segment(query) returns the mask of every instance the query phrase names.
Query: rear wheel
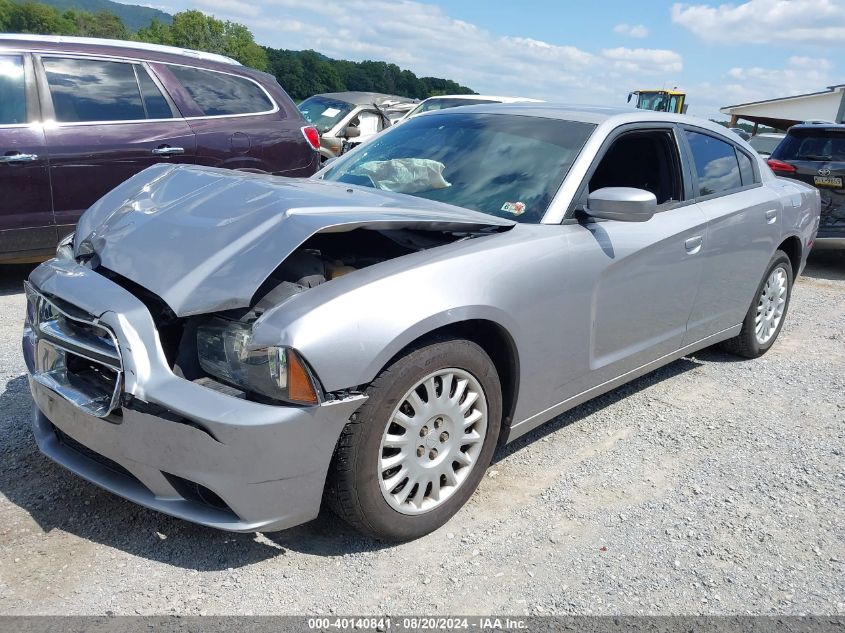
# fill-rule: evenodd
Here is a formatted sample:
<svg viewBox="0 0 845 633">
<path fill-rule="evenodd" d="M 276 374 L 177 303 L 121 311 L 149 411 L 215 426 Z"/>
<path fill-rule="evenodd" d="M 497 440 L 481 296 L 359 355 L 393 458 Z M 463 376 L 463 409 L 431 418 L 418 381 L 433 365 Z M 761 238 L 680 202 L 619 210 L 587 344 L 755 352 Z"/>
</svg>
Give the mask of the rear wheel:
<svg viewBox="0 0 845 633">
<path fill-rule="evenodd" d="M 501 418 L 501 392 L 499 379 L 491 360 L 477 344 L 463 340 L 447 340 L 413 350 L 383 371 L 367 390 L 369 398 L 345 428 L 340 438 L 329 476 L 327 498 L 334 511 L 359 530 L 378 538 L 393 540 L 410 540 L 437 529 L 456 513 L 473 493 L 492 457 L 498 437 Z"/>
<path fill-rule="evenodd" d="M 783 251 L 778 250 L 773 257 L 746 316 L 739 335 L 722 343 L 722 347 L 728 351 L 749 358 L 759 357 L 771 348 L 781 331 L 790 301 L 793 281 L 793 273 L 791 261 Z"/>
</svg>

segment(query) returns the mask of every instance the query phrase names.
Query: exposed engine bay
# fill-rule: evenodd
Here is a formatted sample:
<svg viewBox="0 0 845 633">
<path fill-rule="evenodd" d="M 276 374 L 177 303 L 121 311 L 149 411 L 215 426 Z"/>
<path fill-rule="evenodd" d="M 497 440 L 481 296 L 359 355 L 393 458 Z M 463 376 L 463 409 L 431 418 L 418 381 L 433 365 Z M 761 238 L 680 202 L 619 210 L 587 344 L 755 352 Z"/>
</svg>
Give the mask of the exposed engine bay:
<svg viewBox="0 0 845 633">
<path fill-rule="evenodd" d="M 253 298 L 251 309 L 242 317 L 246 320 L 252 320 L 267 310 L 293 295 L 366 267 L 408 254 L 470 237 L 474 233 L 430 231 L 407 229 L 384 230 L 357 229 L 347 232 L 331 232 L 315 234 L 293 252 L 276 268 L 259 288 Z"/>
</svg>

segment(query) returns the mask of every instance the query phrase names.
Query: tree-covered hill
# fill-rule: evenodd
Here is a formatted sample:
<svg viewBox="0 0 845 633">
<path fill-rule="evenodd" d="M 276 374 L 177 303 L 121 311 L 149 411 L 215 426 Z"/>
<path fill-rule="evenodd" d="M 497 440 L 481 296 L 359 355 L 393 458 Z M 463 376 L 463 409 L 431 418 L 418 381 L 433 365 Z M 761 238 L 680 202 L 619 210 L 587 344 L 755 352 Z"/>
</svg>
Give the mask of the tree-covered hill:
<svg viewBox="0 0 845 633">
<path fill-rule="evenodd" d="M 472 90 L 451 80 L 432 77 L 418 77 L 412 72 L 383 61 L 369 61 L 357 62 L 332 59 L 314 51 L 297 51 L 258 46 L 250 31 L 243 25 L 227 21 L 222 21 L 198 11 L 187 11 L 169 15 L 161 11 L 103 0 L 46 0 L 40 3 L 29 0 L 0 0 L 0 32 L 71 35 L 124 39 L 189 48 L 227 55 L 246 65 L 272 73 L 294 100 L 301 100 L 314 94 L 349 90 L 381 92 L 420 99 L 439 94 L 473 94 Z M 152 13 L 136 12 L 132 9 L 143 9 Z"/>
</svg>

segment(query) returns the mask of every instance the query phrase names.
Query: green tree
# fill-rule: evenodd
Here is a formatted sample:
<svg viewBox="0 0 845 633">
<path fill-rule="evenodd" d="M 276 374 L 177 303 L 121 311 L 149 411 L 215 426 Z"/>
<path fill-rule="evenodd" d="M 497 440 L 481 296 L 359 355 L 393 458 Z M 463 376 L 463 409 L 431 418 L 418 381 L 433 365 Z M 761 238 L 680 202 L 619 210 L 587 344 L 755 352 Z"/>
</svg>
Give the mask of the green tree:
<svg viewBox="0 0 845 633">
<path fill-rule="evenodd" d="M 175 14 L 170 29 L 170 33 L 173 45 L 181 47 L 221 54 L 225 53 L 225 26 L 223 22 L 196 10 L 191 10 Z"/>
<path fill-rule="evenodd" d="M 9 19 L 9 31 L 22 33 L 43 34 L 73 35 L 75 31 L 75 25 L 63 17 L 55 8 L 34 2 L 29 1 L 13 7 Z"/>
<path fill-rule="evenodd" d="M 0 0 L 0 32 L 9 32 L 11 29 L 11 17 L 16 5 L 15 5 L 9 0 Z"/>
<path fill-rule="evenodd" d="M 75 29 L 74 35 L 115 39 L 129 39 L 129 32 L 118 16 L 112 13 L 105 11 L 94 14 L 88 12 L 68 10 L 63 16 L 67 21 L 72 23 Z"/>
<path fill-rule="evenodd" d="M 154 18 L 149 26 L 140 28 L 136 34 L 137 39 L 144 42 L 163 45 L 173 45 L 172 41 L 170 25 L 165 24 Z"/>
<path fill-rule="evenodd" d="M 268 58 L 264 49 L 255 43 L 252 33 L 243 25 L 227 21 L 224 25 L 224 53 L 247 66 L 261 70 L 268 70 Z"/>
</svg>

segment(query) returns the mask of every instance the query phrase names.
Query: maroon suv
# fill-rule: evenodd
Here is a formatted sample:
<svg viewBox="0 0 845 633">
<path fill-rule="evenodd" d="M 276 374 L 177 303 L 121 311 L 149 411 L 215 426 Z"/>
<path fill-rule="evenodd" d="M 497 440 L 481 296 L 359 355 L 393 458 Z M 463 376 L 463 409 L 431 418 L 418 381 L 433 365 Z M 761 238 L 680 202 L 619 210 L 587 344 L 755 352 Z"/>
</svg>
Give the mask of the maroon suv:
<svg viewBox="0 0 845 633">
<path fill-rule="evenodd" d="M 319 139 L 315 128 L 310 128 L 292 101 L 271 75 L 243 67 L 227 57 L 161 46 L 82 38 L 0 35 L 0 261 L 27 261 L 53 252 L 59 239 L 70 233 L 82 212 L 117 184 L 154 163 L 168 161 L 265 172 L 288 176 L 309 176 L 319 167 Z"/>
</svg>

